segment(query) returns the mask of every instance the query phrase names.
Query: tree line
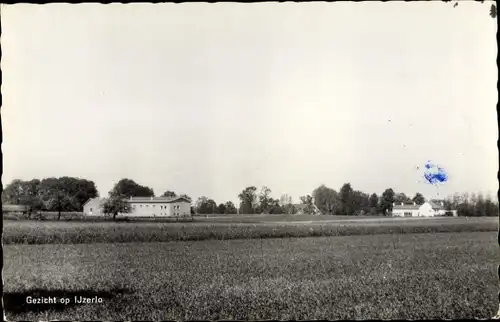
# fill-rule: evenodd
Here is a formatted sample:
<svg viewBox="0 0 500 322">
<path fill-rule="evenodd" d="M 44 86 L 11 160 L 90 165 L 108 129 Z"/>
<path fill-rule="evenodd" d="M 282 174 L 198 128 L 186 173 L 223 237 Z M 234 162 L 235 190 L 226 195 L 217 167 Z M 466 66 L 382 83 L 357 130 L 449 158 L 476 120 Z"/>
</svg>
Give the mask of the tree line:
<svg viewBox="0 0 500 322">
<path fill-rule="evenodd" d="M 94 182 L 85 179 L 65 176 L 58 178 L 34 179 L 27 181 L 15 179 L 2 190 L 2 203 L 28 206 L 28 217 L 35 211 L 57 211 L 59 220 L 62 212 L 83 212 L 83 204 L 90 198 L 99 197 L 98 192 Z M 365 216 L 390 215 L 394 203 L 413 203 L 420 205 L 426 201 L 421 193 L 417 193 L 411 198 L 402 193 L 396 193 L 392 188 L 388 188 L 380 195 L 367 193 L 353 189 L 350 183 L 346 183 L 337 191 L 322 184 L 311 193 L 300 197 L 301 210 L 306 214 L 313 214 L 317 208 L 323 214 L 333 215 L 356 216 Z M 205 196 L 199 197 L 191 208 L 191 214 L 293 214 L 298 211 L 290 195 L 284 194 L 278 199 L 272 198 L 270 187 L 264 186 L 259 190 L 254 186 L 248 186 L 237 195 L 240 201 L 238 208 L 230 201 L 217 204 L 214 200 Z M 499 210 L 497 201 L 480 193 L 465 193 L 454 195 L 443 200 L 445 210 L 457 210 L 459 216 L 498 216 Z M 113 214 L 114 218 L 119 213 L 127 213 L 131 211 L 130 206 L 124 199 L 131 197 L 154 197 L 155 193 L 152 188 L 138 184 L 133 180 L 125 178 L 117 182 L 108 193 L 109 197 L 103 205 L 103 213 Z M 190 197 L 185 194 L 178 195 L 173 191 L 167 190 L 160 196 L 167 197 L 183 197 L 191 201 Z"/>
<path fill-rule="evenodd" d="M 329 215 L 358 216 L 386 216 L 391 215 L 394 203 L 421 205 L 427 201 L 422 194 L 417 192 L 412 198 L 401 192 L 397 193 L 391 188 L 387 188 L 379 195 L 375 193 L 367 193 L 353 189 L 350 183 L 346 183 L 337 191 L 324 185 L 314 189 L 312 193 L 299 198 L 303 213 L 312 215 L 317 208 L 322 214 Z M 239 214 L 293 214 L 297 211 L 291 197 L 285 193 L 278 199 L 271 198 L 271 189 L 263 185 L 260 191 L 254 186 L 250 186 L 242 190 L 238 196 L 240 200 Z M 480 194 L 471 194 L 465 193 L 456 195 L 440 200 L 428 200 L 435 202 L 443 202 L 444 209 L 449 211 L 456 210 L 459 216 L 498 216 L 499 212 L 498 202 L 493 200 L 490 196 L 484 196 Z"/>
<path fill-rule="evenodd" d="M 62 212 L 72 212 L 70 211 L 81 212 L 83 209 L 83 204 L 90 198 L 98 197 L 99 195 L 94 182 L 85 179 L 65 176 L 58 178 L 53 177 L 40 180 L 36 179 L 25 181 L 19 179 L 15 179 L 2 190 L 2 204 L 22 205 L 27 206 L 28 217 L 31 217 L 33 212 L 42 211 L 53 211 L 58 212 L 58 218 L 59 220 Z"/>
</svg>

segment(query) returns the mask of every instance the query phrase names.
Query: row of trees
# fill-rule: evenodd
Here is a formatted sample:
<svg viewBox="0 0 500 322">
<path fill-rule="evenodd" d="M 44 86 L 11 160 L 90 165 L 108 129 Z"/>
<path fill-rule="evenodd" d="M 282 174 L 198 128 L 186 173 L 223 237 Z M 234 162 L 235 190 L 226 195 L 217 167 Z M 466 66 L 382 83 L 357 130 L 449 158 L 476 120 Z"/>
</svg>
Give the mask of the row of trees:
<svg viewBox="0 0 500 322">
<path fill-rule="evenodd" d="M 236 214 L 237 210 L 233 202 L 229 201 L 222 203 L 218 205 L 215 201 L 204 196 L 198 198 L 192 211 L 199 214 Z"/>
<path fill-rule="evenodd" d="M 388 214 L 392 209 L 394 202 L 415 202 L 418 204 L 424 204 L 425 200 L 422 194 L 418 193 L 412 198 L 407 197 L 404 193 L 397 194 L 391 189 L 386 189 L 380 197 L 375 193 L 370 195 L 352 188 L 350 183 L 345 183 L 338 192 L 333 189 L 326 186 L 322 185 L 314 190 L 311 195 L 300 196 L 301 211 L 306 214 L 311 214 L 315 212 L 316 208 L 324 214 L 353 216 L 354 215 L 365 215 Z M 246 187 L 238 196 L 240 200 L 239 214 L 291 214 L 296 213 L 297 208 L 293 203 L 291 197 L 286 194 L 282 195 L 278 200 L 271 197 L 271 189 L 265 186 L 258 192 L 255 186 Z"/>
<path fill-rule="evenodd" d="M 444 202 L 446 209 L 456 209 L 459 216 L 477 217 L 478 216 L 499 216 L 499 206 L 498 202 L 494 201 L 489 195 L 485 196 L 480 193 L 476 194 L 474 193 L 470 194 L 468 193 L 458 194 L 458 193 L 444 200 Z"/>
<path fill-rule="evenodd" d="M 25 181 L 19 179 L 15 179 L 2 190 L 2 204 L 22 205 L 27 206 L 28 214 L 30 218 L 33 212 L 42 211 L 54 211 L 58 212 L 58 220 L 61 216 L 61 212 L 79 212 L 83 211 L 83 205 L 88 199 L 98 197 L 99 193 L 94 182 L 81 178 L 64 176 L 59 178 L 55 177 Z M 122 199 L 132 197 L 154 197 L 154 193 L 153 189 L 141 185 L 130 179 L 125 178 L 117 182 L 109 193 L 109 198 L 103 205 L 103 209 L 104 213 L 113 214 L 114 218 L 119 213 L 125 213 L 130 212 L 130 205 Z M 161 196 L 170 197 L 177 197 L 176 193 L 172 191 L 165 191 Z M 178 197 L 184 197 L 191 200 L 189 196 L 182 194 Z"/>
<path fill-rule="evenodd" d="M 393 189 L 389 188 L 384 191 L 380 196 L 375 193 L 369 194 L 358 190 L 354 190 L 350 183 L 345 183 L 338 192 L 333 189 L 326 186 L 322 185 L 314 190 L 312 195 L 316 206 L 325 214 L 342 215 L 352 216 L 355 215 L 388 215 L 392 210 L 394 203 L 413 203 L 420 205 L 424 203 L 425 199 L 421 193 L 416 193 L 412 199 L 403 193 L 395 193 Z"/>
<path fill-rule="evenodd" d="M 346 183 L 337 191 L 324 185 L 313 190 L 312 195 L 300 196 L 301 209 L 306 214 L 313 214 L 316 207 L 322 214 L 351 216 L 362 215 L 391 215 L 394 203 L 414 204 L 421 205 L 427 201 L 421 193 L 416 193 L 412 198 L 403 193 L 397 193 L 391 188 L 386 189 L 380 196 L 375 193 L 369 194 L 352 188 L 351 183 Z M 278 199 L 273 199 L 269 188 L 265 186 L 258 192 L 256 186 L 251 186 L 244 189 L 238 196 L 240 200 L 239 214 L 294 214 L 297 210 L 291 197 L 285 194 Z M 457 210 L 459 216 L 498 216 L 499 212 L 498 202 L 494 201 L 491 197 L 480 194 L 457 194 L 443 200 L 430 200 L 437 202 L 442 201 L 446 210 Z"/>
<path fill-rule="evenodd" d="M 292 214 L 296 213 L 298 209 L 293 203 L 291 196 L 284 194 L 278 199 L 271 198 L 271 189 L 264 185 L 259 192 L 255 186 L 249 186 L 242 191 L 238 196 L 240 200 L 239 211 L 240 214 Z M 306 213 L 313 213 L 315 209 L 313 198 L 311 195 L 300 196 L 300 202 L 305 206 L 301 209 Z"/>
<path fill-rule="evenodd" d="M 301 209 L 305 214 L 313 214 L 316 208 L 324 214 L 352 216 L 359 215 L 390 215 L 394 203 L 413 203 L 420 205 L 426 201 L 422 193 L 417 193 L 411 198 L 403 193 L 397 193 L 391 188 L 386 189 L 380 196 L 375 193 L 369 194 L 352 188 L 351 183 L 346 183 L 337 191 L 324 185 L 315 189 L 312 194 L 300 197 Z M 285 194 L 278 199 L 274 199 L 271 195 L 271 189 L 264 185 L 259 191 L 255 186 L 249 186 L 242 190 L 238 196 L 240 200 L 239 209 L 230 201 L 218 204 L 214 200 L 204 196 L 198 198 L 191 213 L 206 214 L 293 214 L 297 212 L 297 208 L 289 195 Z M 443 200 L 446 210 L 457 210 L 459 216 L 498 216 L 498 202 L 493 201 L 489 196 L 485 197 L 481 194 L 456 194 L 452 197 Z M 123 179 L 117 183 L 110 193 L 110 197 L 147 196 L 154 196 L 153 190 L 139 185 L 130 179 Z M 173 197 L 178 196 L 172 191 L 166 191 L 161 196 Z M 191 200 L 190 196 L 180 195 L 187 198 Z"/>
<path fill-rule="evenodd" d="M 58 220 L 63 211 L 83 211 L 83 205 L 88 199 L 100 196 L 93 181 L 74 177 L 55 178 L 35 179 L 27 181 L 17 179 L 8 184 L 2 192 L 2 204 L 28 205 L 28 216 L 39 210 L 54 211 L 58 212 Z M 317 207 L 323 214 L 352 216 L 356 215 L 388 215 L 392 211 L 393 203 L 415 203 L 419 205 L 424 203 L 425 199 L 421 193 L 417 193 L 411 198 L 402 193 L 396 193 L 390 188 L 386 189 L 380 196 L 375 193 L 369 194 L 352 188 L 351 183 L 346 183 L 337 191 L 324 185 L 317 188 L 310 195 L 300 196 L 301 210 L 307 214 L 312 214 Z M 242 190 L 238 196 L 240 200 L 239 209 L 230 201 L 218 205 L 215 201 L 204 196 L 199 198 L 190 212 L 201 214 L 210 214 L 214 213 L 223 214 L 291 214 L 296 213 L 297 209 L 289 195 L 284 194 L 278 199 L 274 199 L 271 195 L 271 189 L 263 185 L 259 192 L 255 186 L 249 186 Z M 498 216 L 499 211 L 498 202 L 493 200 L 489 195 L 463 193 L 444 199 L 445 210 L 457 210 L 459 216 Z M 123 200 L 132 197 L 155 197 L 153 189 L 141 185 L 130 179 L 125 178 L 117 182 L 109 193 L 109 197 L 103 206 L 103 211 L 116 217 L 117 214 L 130 212 L 130 205 Z M 160 196 L 169 197 L 178 197 L 175 191 L 167 190 Z M 189 196 L 181 193 L 179 196 L 191 200 Z"/>
<path fill-rule="evenodd" d="M 420 205 L 426 201 L 421 193 L 417 193 L 411 198 L 402 193 L 395 193 L 393 189 L 387 189 L 379 196 L 375 193 L 369 195 L 360 191 L 353 190 L 350 184 L 346 182 L 338 192 L 323 185 L 313 191 L 313 196 L 315 204 L 324 214 L 349 215 L 388 215 L 392 210 L 394 203 L 413 203 Z M 462 194 L 458 194 L 441 200 L 429 200 L 436 202 L 443 202 L 445 210 L 457 210 L 458 216 L 499 216 L 499 204 L 489 196 L 485 196 L 481 194 L 470 194 L 466 193 Z"/>
<path fill-rule="evenodd" d="M 62 211 L 83 211 L 83 204 L 90 198 L 98 197 L 98 192 L 94 182 L 84 179 L 66 176 L 58 178 L 33 179 L 26 181 L 15 179 L 2 190 L 2 204 L 24 205 L 28 207 L 28 217 L 34 212 L 43 210 L 48 211 L 57 211 L 59 220 Z"/>
</svg>

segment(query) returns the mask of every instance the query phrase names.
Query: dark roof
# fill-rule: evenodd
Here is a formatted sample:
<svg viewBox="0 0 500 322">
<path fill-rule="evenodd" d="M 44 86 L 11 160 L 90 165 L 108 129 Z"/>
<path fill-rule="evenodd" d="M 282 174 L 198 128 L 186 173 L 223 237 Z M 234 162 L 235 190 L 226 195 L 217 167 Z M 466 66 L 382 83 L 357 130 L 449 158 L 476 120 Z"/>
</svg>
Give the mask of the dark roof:
<svg viewBox="0 0 500 322">
<path fill-rule="evenodd" d="M 90 198 L 81 206 L 85 206 L 88 202 L 95 200 L 98 200 L 102 202 L 103 202 L 107 199 L 105 198 L 96 197 L 94 198 Z"/>
<path fill-rule="evenodd" d="M 152 197 L 154 198 L 148 197 L 133 197 L 129 198 L 125 198 L 126 201 L 134 203 L 170 203 L 178 201 L 185 201 L 191 203 L 191 200 L 188 199 L 184 197 Z M 91 201 L 91 200 L 95 200 L 97 199 L 101 202 L 105 202 L 108 198 L 89 198 L 84 204 L 84 205 Z"/>
<path fill-rule="evenodd" d="M 393 205 L 393 211 L 394 209 L 399 210 L 418 210 L 420 207 L 420 205 L 410 204 L 405 204 L 403 205 L 399 204 L 395 204 L 397 205 Z"/>
<path fill-rule="evenodd" d="M 440 201 L 430 201 L 429 204 L 431 205 L 432 209 L 437 210 L 443 210 L 444 208 L 440 203 Z"/>
<path fill-rule="evenodd" d="M 126 200 L 130 202 L 151 203 L 169 203 L 177 201 L 182 201 L 191 202 L 191 200 L 187 199 L 188 198 L 177 196 L 179 197 L 132 197 Z"/>
<path fill-rule="evenodd" d="M 293 204 L 293 207 L 297 210 L 305 210 L 307 206 L 307 204 Z M 317 206 L 313 204 L 313 208 L 316 213 L 321 213 L 321 212 Z"/>
</svg>

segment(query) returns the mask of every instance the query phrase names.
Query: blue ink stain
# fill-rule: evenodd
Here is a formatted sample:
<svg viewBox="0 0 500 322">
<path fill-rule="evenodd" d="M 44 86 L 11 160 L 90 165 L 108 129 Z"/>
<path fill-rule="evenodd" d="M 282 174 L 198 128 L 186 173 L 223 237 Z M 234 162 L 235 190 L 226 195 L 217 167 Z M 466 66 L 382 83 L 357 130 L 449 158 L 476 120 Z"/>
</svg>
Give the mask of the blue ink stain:
<svg viewBox="0 0 500 322">
<path fill-rule="evenodd" d="M 427 181 L 428 183 L 432 184 L 436 184 L 445 182 L 448 180 L 448 176 L 444 169 L 440 167 L 437 165 L 433 164 L 428 161 L 425 165 L 424 177 Z"/>
</svg>

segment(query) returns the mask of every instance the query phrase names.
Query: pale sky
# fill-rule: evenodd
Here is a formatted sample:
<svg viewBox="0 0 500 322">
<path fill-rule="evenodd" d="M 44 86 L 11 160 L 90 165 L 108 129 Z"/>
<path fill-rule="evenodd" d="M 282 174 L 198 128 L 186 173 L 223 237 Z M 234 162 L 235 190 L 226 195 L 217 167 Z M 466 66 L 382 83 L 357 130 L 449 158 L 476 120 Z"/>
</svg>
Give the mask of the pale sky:
<svg viewBox="0 0 500 322">
<path fill-rule="evenodd" d="M 195 198 L 204 195 L 218 202 L 238 201 L 237 195 L 246 187 L 267 185 L 275 198 L 286 192 L 296 200 L 322 184 L 338 190 L 345 181 L 363 192 L 381 194 L 387 187 L 411 195 L 418 191 L 429 197 L 468 191 L 496 194 L 498 188 L 497 115 L 496 20 L 489 16 L 490 3 L 462 2 L 456 7 L 439 1 L 415 3 L 393 2 L 158 4 L 96 4 L 2 5 L 2 66 L 3 185 L 15 179 L 73 176 L 94 180 L 102 197 L 123 177 L 153 188 L 157 196 L 169 189 Z M 438 188 L 422 181 L 424 163 L 430 159 L 448 172 L 450 180 Z"/>
</svg>

